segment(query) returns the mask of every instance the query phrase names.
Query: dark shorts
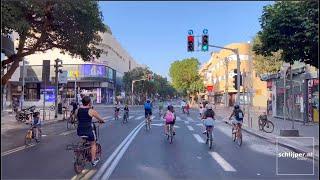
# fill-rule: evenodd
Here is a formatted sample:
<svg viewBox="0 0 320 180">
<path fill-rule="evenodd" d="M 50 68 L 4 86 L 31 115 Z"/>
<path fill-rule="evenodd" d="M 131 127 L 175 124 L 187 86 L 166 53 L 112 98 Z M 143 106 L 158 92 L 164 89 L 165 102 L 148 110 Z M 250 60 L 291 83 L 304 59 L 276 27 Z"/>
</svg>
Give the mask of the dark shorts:
<svg viewBox="0 0 320 180">
<path fill-rule="evenodd" d="M 174 125 L 175 123 L 175 119 L 174 121 L 167 123 L 169 122 L 165 122 L 166 125 L 170 124 Z"/>
<path fill-rule="evenodd" d="M 90 131 L 82 131 L 78 129 L 77 131 L 77 135 L 80 136 L 87 136 L 87 138 L 84 138 L 91 142 L 96 140 L 96 136 L 95 135 L 94 130 Z"/>
<path fill-rule="evenodd" d="M 152 113 L 152 110 L 145 110 L 145 118 L 149 117 L 147 116 L 150 115 L 151 117 Z"/>
</svg>

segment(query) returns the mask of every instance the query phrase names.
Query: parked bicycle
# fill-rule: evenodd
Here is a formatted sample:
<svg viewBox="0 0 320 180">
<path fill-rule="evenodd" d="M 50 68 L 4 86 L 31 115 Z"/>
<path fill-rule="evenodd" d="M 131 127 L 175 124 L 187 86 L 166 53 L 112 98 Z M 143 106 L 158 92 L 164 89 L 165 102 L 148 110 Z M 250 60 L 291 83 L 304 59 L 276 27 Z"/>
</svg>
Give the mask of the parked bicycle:
<svg viewBox="0 0 320 180">
<path fill-rule="evenodd" d="M 38 133 L 36 133 L 36 128 L 38 127 L 33 126 L 32 124 L 29 130 L 28 128 L 28 130 L 25 137 L 25 145 L 29 145 L 33 142 L 31 141 L 34 140 L 38 143 L 40 142 L 42 135 L 42 133 L 41 128 L 38 128 Z M 30 123 L 25 123 L 28 124 Z"/>
<path fill-rule="evenodd" d="M 78 174 L 80 174 L 84 168 L 86 164 L 91 163 L 91 145 L 89 141 L 87 140 L 88 136 L 81 136 L 82 140 L 82 141 L 75 145 L 67 145 L 67 150 L 73 150 L 74 154 L 74 171 Z M 101 159 L 102 150 L 101 146 L 98 142 L 99 136 L 99 125 L 97 129 L 97 127 L 95 124 L 99 122 L 93 122 L 93 128 L 97 139 L 96 142 L 96 157 Z"/>
<path fill-rule="evenodd" d="M 18 111 L 15 117 L 17 121 L 21 122 L 25 122 L 31 120 L 33 113 L 35 112 L 36 106 L 30 106 L 32 107 L 25 108 L 20 111 Z"/>
<path fill-rule="evenodd" d="M 259 129 L 267 133 L 272 133 L 274 130 L 274 124 L 269 120 L 268 119 L 266 114 L 262 114 L 264 115 L 260 115 L 259 118 Z"/>
</svg>

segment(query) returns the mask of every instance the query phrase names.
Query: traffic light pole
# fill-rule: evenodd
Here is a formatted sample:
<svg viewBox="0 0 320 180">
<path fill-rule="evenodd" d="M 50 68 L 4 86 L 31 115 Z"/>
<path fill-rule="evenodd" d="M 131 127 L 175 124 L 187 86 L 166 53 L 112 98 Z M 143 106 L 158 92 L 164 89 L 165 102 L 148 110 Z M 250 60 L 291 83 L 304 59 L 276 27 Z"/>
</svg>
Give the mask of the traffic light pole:
<svg viewBox="0 0 320 180">
<path fill-rule="evenodd" d="M 56 60 L 55 75 L 55 87 L 56 85 L 55 90 L 55 118 L 57 118 L 58 110 L 58 98 L 57 100 L 58 96 L 58 68 L 59 70 L 58 65 L 58 61 Z"/>
<path fill-rule="evenodd" d="M 236 104 L 238 104 L 239 106 L 240 102 L 240 61 L 239 50 L 237 49 L 227 48 L 219 46 L 212 45 L 208 45 L 209 47 L 213 47 L 223 49 L 229 50 L 235 53 L 237 57 L 237 95 Z"/>
</svg>

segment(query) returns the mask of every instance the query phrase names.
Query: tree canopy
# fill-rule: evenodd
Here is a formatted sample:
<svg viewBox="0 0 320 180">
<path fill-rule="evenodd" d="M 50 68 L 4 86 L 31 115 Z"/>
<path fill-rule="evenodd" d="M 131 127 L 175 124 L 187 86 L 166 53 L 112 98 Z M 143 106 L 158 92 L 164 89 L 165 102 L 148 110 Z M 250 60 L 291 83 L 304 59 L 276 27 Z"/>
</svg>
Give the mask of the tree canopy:
<svg viewBox="0 0 320 180">
<path fill-rule="evenodd" d="M 173 87 L 182 92 L 185 94 L 188 92 L 191 94 L 195 94 L 195 93 L 203 91 L 204 87 L 203 82 L 200 77 L 198 73 L 200 63 L 199 62 L 196 58 L 187 58 L 189 59 L 184 59 L 180 61 L 176 61 L 172 63 L 169 72 L 170 76 L 172 80 Z"/>
<path fill-rule="evenodd" d="M 278 50 L 277 52 L 272 52 L 271 55 L 266 56 L 255 54 L 255 52 L 252 52 L 254 61 L 253 60 L 254 69 L 258 75 L 266 73 L 275 73 L 279 71 L 283 62 L 281 58 L 281 56 L 282 50 Z M 258 36 L 255 36 L 253 40 L 253 46 L 261 45 L 261 42 Z M 249 50 L 252 51 L 252 50 L 253 49 Z"/>
<path fill-rule="evenodd" d="M 282 50 L 281 56 L 284 61 L 292 63 L 295 61 L 302 61 L 318 68 L 318 45 L 319 41 L 318 26 L 319 22 L 318 12 L 319 10 L 318 5 L 318 1 L 312 0 L 306 1 L 277 1 L 272 5 L 268 5 L 264 7 L 262 15 L 260 19 L 261 28 L 262 30 L 258 32 L 258 36 L 261 41 L 261 44 L 257 44 L 252 48 L 256 53 L 264 56 L 268 56 L 277 51 Z"/>
<path fill-rule="evenodd" d="M 19 34 L 18 45 L 16 53 L 9 57 L 0 64 L 3 69 L 7 64 L 11 64 L 10 68 L 6 74 L 2 77 L 2 84 L 6 84 L 19 65 L 19 63 L 23 57 L 39 52 L 44 52 L 50 49 L 56 48 L 60 49 L 62 53 L 67 53 L 73 56 L 80 56 L 85 62 L 95 57 L 99 57 L 103 50 L 99 49 L 97 45 L 102 41 L 99 32 L 105 32 L 106 28 L 102 21 L 103 18 L 98 6 L 98 2 L 87 0 L 80 0 L 76 1 L 70 0 L 61 1 L 51 0 L 42 1 L 34 0 L 27 0 L 25 1 L 2 1 L 1 5 L 2 25 L 1 29 L 2 35 L 6 35 L 15 32 Z"/>
</svg>

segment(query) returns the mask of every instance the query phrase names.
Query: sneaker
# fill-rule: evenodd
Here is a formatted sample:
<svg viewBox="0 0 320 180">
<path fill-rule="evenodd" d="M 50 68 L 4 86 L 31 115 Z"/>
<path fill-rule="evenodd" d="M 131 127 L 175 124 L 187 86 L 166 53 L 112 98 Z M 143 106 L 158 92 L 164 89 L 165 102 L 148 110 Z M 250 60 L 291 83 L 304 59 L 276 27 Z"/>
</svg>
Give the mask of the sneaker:
<svg viewBox="0 0 320 180">
<path fill-rule="evenodd" d="M 173 131 L 173 135 L 176 135 L 175 131 L 174 133 Z"/>
<path fill-rule="evenodd" d="M 99 158 L 97 159 L 96 160 L 92 162 L 92 166 L 96 166 L 99 161 L 101 160 Z"/>
<path fill-rule="evenodd" d="M 208 131 L 204 131 L 203 134 L 206 134 L 207 132 Z"/>
</svg>

